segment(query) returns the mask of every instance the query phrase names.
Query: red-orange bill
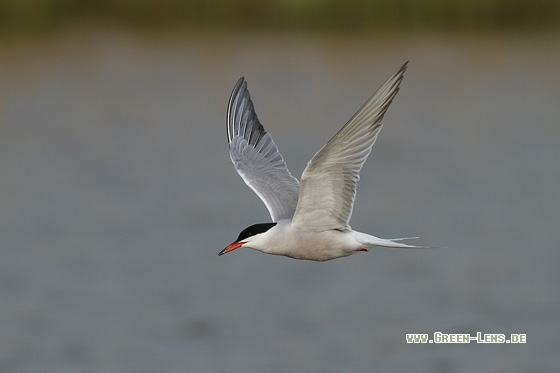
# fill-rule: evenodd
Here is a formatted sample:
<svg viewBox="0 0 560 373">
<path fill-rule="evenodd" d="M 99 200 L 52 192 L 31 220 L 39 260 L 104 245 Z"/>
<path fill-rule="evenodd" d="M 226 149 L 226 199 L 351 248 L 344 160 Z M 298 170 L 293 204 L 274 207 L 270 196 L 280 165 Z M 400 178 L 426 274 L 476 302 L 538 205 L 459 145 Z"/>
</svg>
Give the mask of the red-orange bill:
<svg viewBox="0 0 560 373">
<path fill-rule="evenodd" d="M 230 244 L 219 253 L 218 256 L 228 253 L 234 250 L 243 246 L 246 242 L 241 241 L 239 242 L 234 242 Z"/>
</svg>

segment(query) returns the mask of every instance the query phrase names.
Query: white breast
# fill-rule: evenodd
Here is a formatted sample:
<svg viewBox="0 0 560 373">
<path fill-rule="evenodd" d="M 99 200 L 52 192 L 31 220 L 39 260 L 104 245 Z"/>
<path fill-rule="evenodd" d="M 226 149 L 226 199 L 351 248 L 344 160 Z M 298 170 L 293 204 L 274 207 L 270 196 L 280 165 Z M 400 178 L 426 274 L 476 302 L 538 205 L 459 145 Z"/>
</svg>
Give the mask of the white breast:
<svg viewBox="0 0 560 373">
<path fill-rule="evenodd" d="M 297 259 L 303 259 L 319 261 L 323 261 L 351 255 L 359 249 L 364 247 L 363 243 L 358 242 L 354 237 L 352 231 L 346 232 L 342 232 L 334 230 L 329 230 L 321 232 L 316 232 L 302 231 L 292 227 L 289 220 L 280 220 L 276 226 L 272 228 L 260 237 L 251 242 L 249 247 L 269 254 L 282 255 Z"/>
</svg>

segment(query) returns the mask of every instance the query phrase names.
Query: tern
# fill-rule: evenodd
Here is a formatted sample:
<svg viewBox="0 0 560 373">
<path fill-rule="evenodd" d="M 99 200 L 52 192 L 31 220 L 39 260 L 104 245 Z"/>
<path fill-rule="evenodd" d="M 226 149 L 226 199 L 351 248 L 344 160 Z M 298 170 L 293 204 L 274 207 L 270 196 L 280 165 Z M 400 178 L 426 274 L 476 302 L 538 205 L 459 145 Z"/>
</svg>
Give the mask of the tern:
<svg viewBox="0 0 560 373">
<path fill-rule="evenodd" d="M 265 203 L 273 222 L 254 224 L 243 230 L 235 241 L 219 252 L 219 256 L 241 248 L 249 248 L 269 254 L 281 255 L 296 259 L 325 261 L 367 251 L 373 247 L 406 248 L 424 248 L 399 242 L 407 238 L 383 239 L 351 229 L 349 222 L 352 212 L 360 171 L 382 127 L 381 120 L 398 91 L 408 63 L 407 61 L 380 87 L 336 134 L 316 153 L 302 173 L 301 183 L 290 173 L 270 134 L 264 128 L 257 117 L 244 77 L 238 80 L 229 99 L 226 122 L 230 156 L 236 170 L 245 182 Z"/>
</svg>

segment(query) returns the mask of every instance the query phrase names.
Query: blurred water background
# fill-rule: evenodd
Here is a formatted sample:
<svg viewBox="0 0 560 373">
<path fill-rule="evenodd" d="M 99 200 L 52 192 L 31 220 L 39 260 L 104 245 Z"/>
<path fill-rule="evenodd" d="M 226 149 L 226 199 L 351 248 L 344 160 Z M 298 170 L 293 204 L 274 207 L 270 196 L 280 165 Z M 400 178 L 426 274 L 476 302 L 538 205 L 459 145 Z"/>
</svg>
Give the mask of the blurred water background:
<svg viewBox="0 0 560 373">
<path fill-rule="evenodd" d="M 0 351 L 0 372 L 404 372 L 557 372 L 560 368 L 560 274 L 559 191 L 560 52 L 557 1 L 287 1 L 211 1 L 207 2 L 2 0 L 0 4 Z M 231 89 L 238 78 L 245 75 L 260 119 L 275 140 L 294 175 L 300 175 L 307 162 L 381 84 L 406 60 L 411 60 L 404 82 L 384 121 L 385 126 L 362 172 L 352 223 L 353 228 L 387 238 L 419 235 L 418 244 L 448 248 L 419 251 L 376 250 L 325 263 L 304 262 L 243 249 L 219 258 L 216 254 L 248 225 L 269 220 L 266 208 L 234 171 L 229 159 L 225 133 L 225 110 Z M 526 333 L 527 344 L 406 344 L 405 333 Z"/>
</svg>

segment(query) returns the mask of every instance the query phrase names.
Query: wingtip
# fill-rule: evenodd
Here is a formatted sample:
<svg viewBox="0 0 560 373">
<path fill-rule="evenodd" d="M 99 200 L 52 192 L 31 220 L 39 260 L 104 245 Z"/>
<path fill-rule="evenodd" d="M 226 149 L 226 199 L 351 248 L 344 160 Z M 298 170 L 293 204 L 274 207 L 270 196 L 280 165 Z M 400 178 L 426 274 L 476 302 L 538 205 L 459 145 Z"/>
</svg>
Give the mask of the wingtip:
<svg viewBox="0 0 560 373">
<path fill-rule="evenodd" d="M 247 85 L 243 76 L 241 76 L 237 81 L 232 91 L 229 99 L 228 104 L 226 119 L 226 131 L 228 142 L 230 144 L 232 137 L 232 126 L 231 122 L 234 115 L 235 115 L 234 111 L 235 103 L 239 98 L 241 96 L 245 95 L 247 91 Z"/>
<path fill-rule="evenodd" d="M 408 67 L 409 62 L 408 60 L 402 64 L 400 68 L 399 68 L 395 74 L 396 75 L 398 76 L 399 75 L 402 77 L 406 71 Z"/>
<path fill-rule="evenodd" d="M 232 97 L 239 91 L 241 86 L 245 84 L 246 86 L 246 82 L 244 76 L 241 76 L 237 81 L 232 92 Z"/>
</svg>

